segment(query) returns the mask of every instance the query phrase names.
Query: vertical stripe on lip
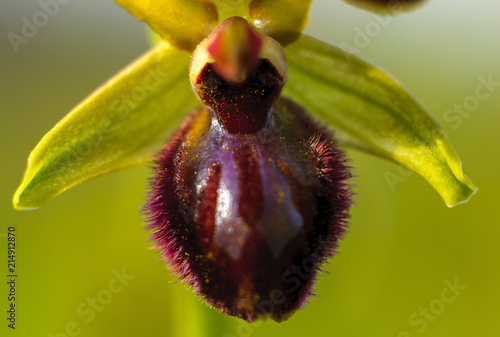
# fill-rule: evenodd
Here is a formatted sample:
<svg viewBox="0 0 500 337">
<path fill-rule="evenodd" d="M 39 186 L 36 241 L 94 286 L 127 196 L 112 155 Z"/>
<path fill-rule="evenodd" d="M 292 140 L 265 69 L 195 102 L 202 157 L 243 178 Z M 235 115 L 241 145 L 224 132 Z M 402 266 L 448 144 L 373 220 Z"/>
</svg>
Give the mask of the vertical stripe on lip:
<svg viewBox="0 0 500 337">
<path fill-rule="evenodd" d="M 219 247 L 227 252 L 233 260 L 239 260 L 242 254 L 242 250 L 249 235 L 254 227 L 253 225 L 255 221 L 250 217 L 256 215 L 251 213 L 254 209 L 258 213 L 258 206 L 262 198 L 251 197 L 248 206 L 248 211 L 241 213 L 241 198 L 245 198 L 245 196 L 251 196 L 253 192 L 249 192 L 242 184 L 243 179 L 253 179 L 248 177 L 242 171 L 241 161 L 236 153 L 243 154 L 238 143 L 241 139 L 238 137 L 229 137 L 225 139 L 222 150 L 219 154 L 221 162 L 221 178 L 216 209 L 214 241 Z"/>
<path fill-rule="evenodd" d="M 213 239 L 215 229 L 216 207 L 218 200 L 218 192 L 220 185 L 221 171 L 221 167 L 219 163 L 214 163 L 207 169 L 206 183 L 199 193 L 199 207 L 197 222 L 201 225 L 199 235 L 204 244 L 211 244 Z"/>
<path fill-rule="evenodd" d="M 252 229 L 256 228 L 257 223 L 261 218 L 264 207 L 263 202 L 265 197 L 263 192 L 262 183 L 262 173 L 260 169 L 258 152 L 252 144 L 238 144 L 235 148 L 233 156 L 236 166 L 238 174 L 238 185 L 239 189 L 238 202 L 238 212 L 243 221 Z"/>
</svg>

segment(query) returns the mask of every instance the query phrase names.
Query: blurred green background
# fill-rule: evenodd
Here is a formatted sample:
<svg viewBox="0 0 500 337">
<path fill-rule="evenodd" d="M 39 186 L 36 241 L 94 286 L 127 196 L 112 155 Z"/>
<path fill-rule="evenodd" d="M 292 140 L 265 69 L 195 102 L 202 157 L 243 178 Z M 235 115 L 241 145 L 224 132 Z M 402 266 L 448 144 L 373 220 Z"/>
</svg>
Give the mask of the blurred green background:
<svg viewBox="0 0 500 337">
<path fill-rule="evenodd" d="M 9 32 L 20 34 L 24 17 L 30 18 L 42 8 L 36 0 L 0 0 L 0 187 L 0 304 L 2 336 L 234 336 L 382 336 L 386 337 L 431 336 L 499 336 L 500 296 L 499 244 L 500 136 L 499 127 L 500 87 L 495 87 L 490 98 L 483 100 L 466 117 L 445 111 L 475 95 L 480 76 L 500 81 L 499 3 L 489 0 L 434 0 L 415 12 L 381 20 L 366 12 L 350 7 L 339 1 L 314 1 L 308 33 L 329 42 L 355 47 L 358 54 L 397 77 L 440 121 L 463 162 L 465 172 L 480 189 L 468 204 L 450 209 L 421 177 L 402 171 L 395 165 L 355 151 L 348 152 L 358 177 L 355 181 L 356 203 L 353 208 L 351 230 L 342 243 L 339 254 L 325 267 L 329 275 L 321 277 L 316 294 L 308 306 L 283 323 L 266 322 L 251 325 L 209 309 L 171 275 L 149 243 L 138 211 L 143 203 L 150 171 L 145 166 L 101 177 L 66 192 L 36 211 L 17 212 L 11 208 L 11 198 L 22 177 L 28 154 L 44 134 L 73 107 L 107 79 L 148 49 L 143 25 L 111 1 L 72 0 L 60 6 L 58 13 L 15 53 L 7 38 Z M 7 254 L 6 236 L 8 226 L 15 226 L 17 235 L 17 329 L 7 329 Z M 121 286 L 112 279 L 124 272 L 130 276 Z M 456 282 L 462 287 L 455 294 L 446 288 Z M 89 305 L 97 297 L 97 307 Z"/>
</svg>

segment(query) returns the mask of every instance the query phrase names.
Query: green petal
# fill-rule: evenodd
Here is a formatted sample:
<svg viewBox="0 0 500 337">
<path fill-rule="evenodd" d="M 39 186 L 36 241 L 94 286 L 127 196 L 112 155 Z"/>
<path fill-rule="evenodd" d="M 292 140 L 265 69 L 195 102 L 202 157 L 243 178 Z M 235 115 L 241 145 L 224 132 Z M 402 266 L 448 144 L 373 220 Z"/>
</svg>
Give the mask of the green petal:
<svg viewBox="0 0 500 337">
<path fill-rule="evenodd" d="M 283 45 L 287 45 L 296 40 L 308 22 L 308 13 L 312 0 L 215 0 L 212 2 L 217 6 L 219 13 L 219 22 L 229 17 L 236 16 L 243 17 L 263 33 L 275 39 Z"/>
<path fill-rule="evenodd" d="M 185 114 L 200 104 L 193 93 L 188 78 L 189 54 L 169 45 L 165 42 L 161 42 L 156 47 L 109 81 L 79 105 L 45 135 L 30 155 L 24 178 L 13 199 L 15 209 L 32 209 L 37 207 L 71 187 L 97 176 L 110 172 L 143 163 L 152 157 L 155 152 L 159 150 L 171 131 Z"/>
<path fill-rule="evenodd" d="M 348 136 L 352 145 L 371 153 L 398 163 L 422 175 L 442 197 L 447 205 L 451 206 L 467 201 L 476 189 L 469 179 L 462 173 L 461 163 L 438 123 L 396 81 L 380 70 L 338 48 L 303 35 L 298 41 L 287 48 L 288 72 L 288 81 L 284 91 L 284 96 L 290 96 L 316 116 L 330 124 L 344 136 Z"/>
<path fill-rule="evenodd" d="M 207 36 L 215 29 L 217 24 L 229 17 L 238 16 L 245 18 L 265 34 L 272 37 L 284 45 L 288 44 L 296 40 L 308 22 L 308 13 L 312 0 L 307 0 L 202 0 L 161 0 L 157 1 L 149 0 L 142 1 L 130 0 L 114 0 L 140 20 L 147 22 L 155 32 L 159 34 L 163 39 L 183 49 L 191 51 Z"/>
<path fill-rule="evenodd" d="M 311 0 L 253 0 L 250 5 L 250 14 L 254 25 L 258 28 L 265 34 L 275 39 L 283 45 L 287 45 L 297 39 L 302 31 L 308 23 L 308 14 Z"/>
<path fill-rule="evenodd" d="M 191 51 L 195 48 L 197 44 L 207 36 L 215 29 L 218 19 L 218 12 L 216 7 L 211 1 L 205 0 L 146 0 L 142 1 L 132 0 L 116 0 L 116 2 L 125 8 L 133 15 L 140 20 L 145 21 L 165 40 L 180 48 Z"/>
<path fill-rule="evenodd" d="M 403 1 L 387 0 L 343 0 L 349 4 L 355 6 L 380 15 L 394 15 L 403 12 L 409 11 L 417 8 L 421 5 L 428 1 L 426 0 L 407 0 Z"/>
<path fill-rule="evenodd" d="M 217 6 L 219 14 L 219 22 L 229 17 L 238 16 L 242 17 L 251 23 L 263 33 L 275 39 L 283 45 L 287 45 L 297 39 L 302 31 L 308 23 L 308 13 L 312 0 L 216 0 L 211 1 Z"/>
</svg>

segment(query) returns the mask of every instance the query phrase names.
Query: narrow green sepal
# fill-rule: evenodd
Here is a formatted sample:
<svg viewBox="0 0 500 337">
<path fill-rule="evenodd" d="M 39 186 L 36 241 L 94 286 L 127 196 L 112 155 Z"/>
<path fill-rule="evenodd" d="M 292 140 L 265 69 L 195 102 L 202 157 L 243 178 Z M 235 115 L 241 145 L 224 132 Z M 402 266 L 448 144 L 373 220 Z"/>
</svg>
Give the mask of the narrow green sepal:
<svg viewBox="0 0 500 337">
<path fill-rule="evenodd" d="M 170 132 L 174 130 L 186 114 L 200 104 L 193 93 L 188 80 L 188 67 L 190 55 L 171 46 L 165 42 L 160 42 L 157 46 L 110 80 L 80 104 L 44 136 L 29 156 L 27 168 L 23 179 L 13 198 L 13 204 L 15 209 L 34 209 L 71 187 L 102 174 L 145 163 L 160 149 L 168 138 Z"/>
<path fill-rule="evenodd" d="M 312 114 L 331 125 L 352 146 L 400 164 L 418 173 L 428 181 L 450 207 L 468 200 L 477 189 L 463 173 L 460 160 L 437 121 L 395 80 L 380 70 L 341 49 L 303 35 L 299 40 L 286 48 L 288 67 L 288 81 L 283 94 L 290 97 L 309 110 Z"/>
</svg>

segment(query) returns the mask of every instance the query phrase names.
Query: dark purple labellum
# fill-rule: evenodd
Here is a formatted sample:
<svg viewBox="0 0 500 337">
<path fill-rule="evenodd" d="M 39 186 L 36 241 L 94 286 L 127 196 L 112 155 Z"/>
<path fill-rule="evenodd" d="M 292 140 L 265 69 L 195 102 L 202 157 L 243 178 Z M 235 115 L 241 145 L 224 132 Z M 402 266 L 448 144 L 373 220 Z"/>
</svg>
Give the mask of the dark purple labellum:
<svg viewBox="0 0 500 337">
<path fill-rule="evenodd" d="M 312 291 L 312 284 L 324 259 L 332 254 L 343 232 L 350 202 L 350 193 L 345 181 L 350 175 L 345 165 L 345 159 L 328 133 L 314 124 L 299 107 L 282 98 L 269 116 L 265 128 L 254 134 L 240 135 L 228 133 L 207 109 L 194 112 L 184 123 L 171 142 L 156 159 L 156 175 L 149 203 L 147 207 L 154 239 L 173 269 L 211 305 L 228 314 L 252 321 L 260 317 L 270 317 L 277 321 L 285 320 L 305 303 Z"/>
<path fill-rule="evenodd" d="M 285 320 L 304 304 L 312 293 L 313 283 L 324 260 L 333 253 L 344 230 L 350 204 L 350 192 L 346 182 L 350 175 L 342 152 L 337 149 L 329 133 L 309 119 L 303 110 L 291 101 L 278 98 L 286 78 L 286 64 L 281 47 L 273 40 L 259 33 L 240 17 L 226 20 L 205 40 L 197 47 L 192 59 L 190 77 L 194 89 L 206 106 L 194 112 L 186 119 L 178 132 L 155 160 L 156 174 L 146 209 L 154 240 L 173 270 L 209 304 L 227 314 L 239 317 L 251 322 L 259 318 L 269 317 L 277 321 Z"/>
</svg>

